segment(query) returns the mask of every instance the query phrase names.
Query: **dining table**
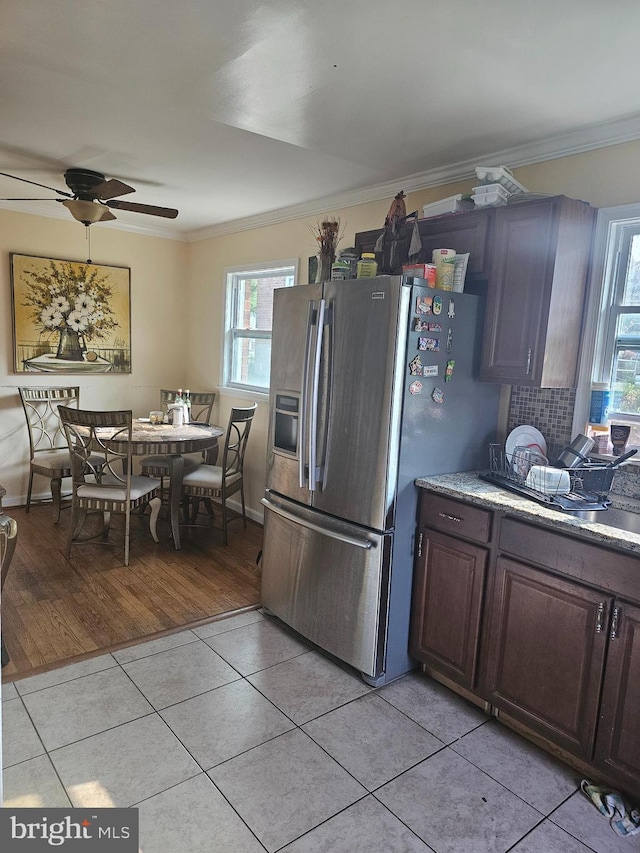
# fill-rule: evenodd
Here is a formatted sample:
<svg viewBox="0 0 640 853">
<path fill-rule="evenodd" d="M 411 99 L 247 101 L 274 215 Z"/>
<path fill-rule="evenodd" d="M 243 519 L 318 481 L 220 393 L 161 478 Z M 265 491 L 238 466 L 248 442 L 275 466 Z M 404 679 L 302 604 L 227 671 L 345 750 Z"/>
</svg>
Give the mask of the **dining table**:
<svg viewBox="0 0 640 853">
<path fill-rule="evenodd" d="M 166 423 L 151 423 L 149 418 L 134 418 L 132 424 L 132 452 L 133 456 L 164 455 L 168 460 L 170 481 L 168 498 L 169 518 L 172 536 L 176 550 L 180 550 L 179 514 L 184 470 L 184 454 L 208 451 L 208 461 L 214 461 L 219 439 L 226 431 L 219 426 L 195 422 L 178 426 Z M 108 441 L 119 451 L 118 440 Z M 122 449 L 126 449 L 126 442 L 122 442 Z"/>
</svg>

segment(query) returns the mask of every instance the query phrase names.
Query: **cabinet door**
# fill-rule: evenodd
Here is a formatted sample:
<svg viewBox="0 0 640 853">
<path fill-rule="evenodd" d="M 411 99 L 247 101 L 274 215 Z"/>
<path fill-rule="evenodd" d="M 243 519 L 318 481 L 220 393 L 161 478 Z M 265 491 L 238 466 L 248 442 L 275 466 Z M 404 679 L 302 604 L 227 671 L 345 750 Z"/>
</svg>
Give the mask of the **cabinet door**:
<svg viewBox="0 0 640 853">
<path fill-rule="evenodd" d="M 476 683 L 482 600 L 487 560 L 487 550 L 454 538 L 423 528 L 420 533 L 420 552 L 414 582 L 413 605 L 410 650 L 417 659 L 430 665 L 457 683 L 471 689 Z"/>
<path fill-rule="evenodd" d="M 489 284 L 481 376 L 485 381 L 500 381 L 513 384 L 536 384 L 540 379 L 545 341 L 545 327 L 543 321 L 548 314 L 553 271 L 555 210 L 551 203 L 506 206 L 495 210 L 493 245 L 489 274 Z"/>
<path fill-rule="evenodd" d="M 611 627 L 600 719 L 596 744 L 597 762 L 609 774 L 619 779 L 622 786 L 640 798 L 640 608 L 615 601 Z"/>
<path fill-rule="evenodd" d="M 479 210 L 439 219 L 428 219 L 419 221 L 419 229 L 422 242 L 422 247 L 419 257 L 421 262 L 431 263 L 433 250 L 439 248 L 454 248 L 459 255 L 469 253 L 467 273 L 485 277 L 489 260 L 489 242 L 490 226 L 493 216 L 494 210 Z"/>
<path fill-rule="evenodd" d="M 470 253 L 466 273 L 485 277 L 488 269 L 490 229 L 494 210 L 480 210 L 436 218 L 419 220 L 418 226 L 422 244 L 421 251 L 411 262 L 431 263 L 433 250 L 437 248 L 454 248 L 458 254 Z M 373 252 L 377 240 L 383 229 L 377 229 L 355 234 L 355 248 L 359 255 L 363 252 Z M 406 263 L 413 230 L 413 220 L 401 227 L 396 248 L 396 256 Z M 381 270 L 385 270 L 385 260 L 379 251 L 377 258 Z M 399 273 L 401 268 L 392 271 Z"/>
<path fill-rule="evenodd" d="M 484 697 L 510 715 L 572 753 L 587 759 L 592 756 L 606 646 L 606 627 L 611 600 L 585 587 L 500 556 L 497 561 L 492 599 L 484 685 Z"/>
<path fill-rule="evenodd" d="M 497 208 L 495 212 L 488 280 L 488 295 L 481 378 L 487 381 L 543 387 L 574 387 L 595 211 L 586 203 L 559 196 L 551 198 Z"/>
</svg>

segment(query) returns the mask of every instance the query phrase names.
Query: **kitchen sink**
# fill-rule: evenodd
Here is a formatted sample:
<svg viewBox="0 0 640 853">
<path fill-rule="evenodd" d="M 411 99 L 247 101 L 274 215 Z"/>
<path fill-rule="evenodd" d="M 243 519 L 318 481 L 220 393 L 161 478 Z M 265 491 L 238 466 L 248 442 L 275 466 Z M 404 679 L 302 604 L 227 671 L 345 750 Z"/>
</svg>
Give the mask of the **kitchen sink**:
<svg viewBox="0 0 640 853">
<path fill-rule="evenodd" d="M 640 514 L 632 511 L 613 507 L 603 510 L 597 510 L 572 512 L 571 515 L 586 521 L 605 525 L 640 535 Z"/>
</svg>

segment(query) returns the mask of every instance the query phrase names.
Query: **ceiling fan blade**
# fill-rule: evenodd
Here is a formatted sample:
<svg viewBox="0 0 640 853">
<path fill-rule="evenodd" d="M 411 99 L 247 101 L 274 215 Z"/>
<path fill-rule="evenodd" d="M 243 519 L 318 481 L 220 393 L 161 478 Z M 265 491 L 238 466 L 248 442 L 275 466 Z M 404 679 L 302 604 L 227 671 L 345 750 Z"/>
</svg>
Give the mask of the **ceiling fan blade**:
<svg viewBox="0 0 640 853">
<path fill-rule="evenodd" d="M 110 199 L 136 191 L 134 188 L 116 179 L 110 179 L 100 184 L 93 189 L 96 198 L 102 200 Z"/>
<path fill-rule="evenodd" d="M 31 197 L 25 198 L 7 197 L 9 198 L 1 198 L 0 200 L 17 201 L 60 201 L 60 199 L 50 198 L 35 198 Z"/>
<path fill-rule="evenodd" d="M 50 187 L 46 185 L 26 179 L 15 176 L 4 172 L 0 172 L 0 176 L 6 177 L 24 182 L 47 189 L 58 194 L 70 198 L 74 197 L 69 193 L 65 192 L 55 188 Z"/>
<path fill-rule="evenodd" d="M 173 219 L 177 217 L 178 213 L 178 209 L 173 209 L 149 205 L 117 200 L 108 200 L 104 202 L 108 207 L 112 208 L 158 216 Z"/>
</svg>

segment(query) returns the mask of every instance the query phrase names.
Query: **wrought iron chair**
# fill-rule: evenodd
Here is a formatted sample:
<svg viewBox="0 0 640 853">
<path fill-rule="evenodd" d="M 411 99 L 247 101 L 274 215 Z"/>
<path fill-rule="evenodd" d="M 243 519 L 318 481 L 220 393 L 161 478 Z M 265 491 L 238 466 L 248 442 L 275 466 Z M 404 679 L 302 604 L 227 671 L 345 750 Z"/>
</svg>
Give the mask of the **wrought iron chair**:
<svg viewBox="0 0 640 853">
<path fill-rule="evenodd" d="M 4 588 L 5 581 L 15 550 L 17 538 L 17 523 L 15 520 L 4 513 L 0 513 L 0 590 Z M 1 665 L 3 667 L 9 663 L 9 656 L 3 638 L 1 640 Z"/>
<path fill-rule="evenodd" d="M 192 392 L 190 397 L 191 401 L 191 422 L 210 423 L 211 413 L 216 396 L 216 392 Z M 169 463 L 166 455 L 151 455 L 143 458 L 140 463 L 140 469 L 145 476 L 160 477 L 162 490 L 164 487 L 164 478 L 169 477 Z M 177 391 L 161 389 L 161 405 L 165 412 L 169 404 L 174 402 Z M 184 456 L 185 473 L 192 470 L 202 462 L 202 458 Z M 208 461 L 217 461 L 211 460 L 208 456 Z"/>
<path fill-rule="evenodd" d="M 200 502 L 203 498 L 209 514 L 213 515 L 211 499 L 218 499 L 221 505 L 223 542 L 226 546 L 228 540 L 227 531 L 228 524 L 226 500 L 233 494 L 240 491 L 243 524 L 246 529 L 246 517 L 243 470 L 245 453 L 251 427 L 257 404 L 244 408 L 232 408 L 226 433 L 221 466 L 204 463 L 192 471 L 184 474 L 182 492 L 187 526 L 201 526 L 192 524 L 196 519 Z"/>
<path fill-rule="evenodd" d="M 130 524 L 132 511 L 145 509 L 148 504 L 151 508 L 150 531 L 154 541 L 158 542 L 156 526 L 161 503 L 159 495 L 159 482 L 148 477 L 132 475 L 132 411 L 89 411 L 59 406 L 59 412 L 66 436 L 72 464 L 72 517 L 68 535 L 66 556 L 69 560 L 72 545 L 96 540 L 100 536 L 107 545 L 111 513 L 123 513 L 125 517 L 124 546 L 124 565 L 129 564 Z M 81 535 L 89 511 L 103 512 L 103 529 L 96 534 Z M 99 482 L 86 481 L 87 475 L 96 472 L 91 460 L 97 451 L 102 457 L 102 475 Z"/>
<path fill-rule="evenodd" d="M 34 474 L 50 479 L 53 508 L 53 522 L 58 523 L 60 515 L 62 479 L 71 477 L 71 462 L 67 444 L 58 413 L 58 405 L 79 408 L 80 387 L 43 387 L 30 386 L 18 388 L 27 423 L 30 447 L 30 467 L 26 506 L 26 512 L 30 512 Z M 99 476 L 100 470 L 100 457 L 95 457 L 92 462 Z"/>
</svg>

